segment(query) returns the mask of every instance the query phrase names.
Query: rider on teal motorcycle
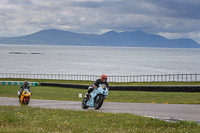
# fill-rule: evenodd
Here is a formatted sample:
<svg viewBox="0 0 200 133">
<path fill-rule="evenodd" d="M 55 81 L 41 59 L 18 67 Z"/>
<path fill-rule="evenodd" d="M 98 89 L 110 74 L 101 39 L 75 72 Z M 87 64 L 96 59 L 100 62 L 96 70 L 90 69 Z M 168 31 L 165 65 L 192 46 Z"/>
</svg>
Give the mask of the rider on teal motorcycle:
<svg viewBox="0 0 200 133">
<path fill-rule="evenodd" d="M 97 79 L 92 85 L 92 86 L 89 87 L 87 92 L 86 93 L 85 98 L 86 96 L 87 100 L 90 94 L 94 89 L 99 87 L 99 84 L 106 84 L 106 85 L 109 91 L 109 85 L 107 81 L 107 75 L 103 74 L 102 76 L 101 74 L 101 79 Z"/>
</svg>

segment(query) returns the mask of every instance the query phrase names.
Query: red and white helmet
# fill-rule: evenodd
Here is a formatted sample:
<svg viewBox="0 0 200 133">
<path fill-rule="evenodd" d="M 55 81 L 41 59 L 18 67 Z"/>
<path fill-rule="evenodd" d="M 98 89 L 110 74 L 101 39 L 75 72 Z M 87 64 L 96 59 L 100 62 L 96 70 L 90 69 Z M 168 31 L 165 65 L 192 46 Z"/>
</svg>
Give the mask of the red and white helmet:
<svg viewBox="0 0 200 133">
<path fill-rule="evenodd" d="M 102 76 L 101 74 L 101 80 L 104 82 L 108 81 L 107 80 L 107 75 L 103 74 Z"/>
</svg>

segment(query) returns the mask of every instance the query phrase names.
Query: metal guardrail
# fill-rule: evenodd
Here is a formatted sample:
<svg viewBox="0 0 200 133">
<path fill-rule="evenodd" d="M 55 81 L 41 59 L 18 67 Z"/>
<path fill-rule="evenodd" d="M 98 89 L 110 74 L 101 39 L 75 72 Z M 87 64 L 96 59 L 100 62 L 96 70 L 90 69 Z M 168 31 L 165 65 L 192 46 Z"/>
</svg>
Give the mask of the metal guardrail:
<svg viewBox="0 0 200 133">
<path fill-rule="evenodd" d="M 138 75 L 120 76 L 115 76 L 109 75 L 108 78 L 108 82 L 193 82 L 200 81 L 200 74 L 166 74 L 162 75 Z M 90 81 L 94 81 L 99 78 L 100 78 L 100 76 L 94 75 L 79 75 L 61 74 L 27 74 L 20 73 L 22 74 L 16 73 L 0 73 L 0 78 L 14 78 L 33 79 L 45 79 L 64 80 L 73 80 Z"/>
</svg>

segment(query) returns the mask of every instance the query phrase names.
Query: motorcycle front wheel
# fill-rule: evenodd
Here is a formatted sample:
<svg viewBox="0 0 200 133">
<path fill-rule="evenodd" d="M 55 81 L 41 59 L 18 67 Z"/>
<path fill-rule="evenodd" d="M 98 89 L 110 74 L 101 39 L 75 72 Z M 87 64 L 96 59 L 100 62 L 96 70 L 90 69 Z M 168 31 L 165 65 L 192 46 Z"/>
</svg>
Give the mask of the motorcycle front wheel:
<svg viewBox="0 0 200 133">
<path fill-rule="evenodd" d="M 28 105 L 29 103 L 29 99 L 28 98 L 24 98 L 24 105 Z"/>
<path fill-rule="evenodd" d="M 102 105 L 103 104 L 104 96 L 102 95 L 97 95 L 94 105 L 95 109 L 99 109 Z"/>
<path fill-rule="evenodd" d="M 29 99 L 26 99 L 26 105 L 30 104 L 29 103 Z"/>
<path fill-rule="evenodd" d="M 87 100 L 87 98 L 84 98 L 82 102 L 82 108 L 84 109 L 88 109 L 90 107 L 86 106 Z"/>
</svg>

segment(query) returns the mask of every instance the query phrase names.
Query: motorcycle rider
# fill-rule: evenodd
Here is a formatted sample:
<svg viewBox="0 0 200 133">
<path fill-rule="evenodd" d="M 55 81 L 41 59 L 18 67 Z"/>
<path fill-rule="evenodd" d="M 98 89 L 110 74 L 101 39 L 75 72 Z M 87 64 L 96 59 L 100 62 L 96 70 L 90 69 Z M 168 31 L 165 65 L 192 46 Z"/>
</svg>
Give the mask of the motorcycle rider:
<svg viewBox="0 0 200 133">
<path fill-rule="evenodd" d="M 88 99 L 90 94 L 94 89 L 99 87 L 99 84 L 106 84 L 106 85 L 109 90 L 109 85 L 107 81 L 107 75 L 103 74 L 102 76 L 101 74 L 101 79 L 97 79 L 92 85 L 92 86 L 89 87 L 87 92 L 86 93 L 85 97 Z"/>
<path fill-rule="evenodd" d="M 28 89 L 28 92 L 29 90 L 32 96 L 32 93 L 29 86 L 28 85 L 28 81 L 24 81 L 23 85 L 21 86 L 19 92 L 20 92 L 19 99 L 20 102 L 20 96 L 21 96 L 24 89 Z"/>
</svg>

